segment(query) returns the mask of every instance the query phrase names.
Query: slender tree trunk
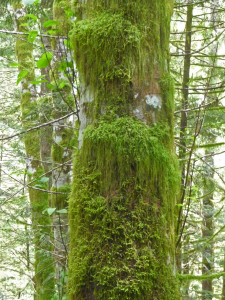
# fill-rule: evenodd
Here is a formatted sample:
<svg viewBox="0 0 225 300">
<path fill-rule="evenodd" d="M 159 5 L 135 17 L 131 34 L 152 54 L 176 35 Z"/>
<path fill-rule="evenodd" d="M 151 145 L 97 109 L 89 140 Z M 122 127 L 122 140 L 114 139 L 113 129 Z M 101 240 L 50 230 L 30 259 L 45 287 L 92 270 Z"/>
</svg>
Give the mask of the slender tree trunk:
<svg viewBox="0 0 225 300">
<path fill-rule="evenodd" d="M 172 300 L 180 299 L 178 283 L 175 277 L 175 251 L 174 212 L 180 179 L 177 161 L 174 153 L 173 132 L 173 85 L 168 68 L 169 50 L 168 50 L 170 22 L 173 4 L 168 0 L 130 0 L 126 1 L 118 0 L 108 1 L 77 1 L 77 21 L 73 31 L 72 38 L 76 62 L 80 76 L 81 85 L 79 151 L 75 159 L 73 187 L 69 210 L 70 214 L 71 241 L 70 246 L 68 295 L 70 299 L 117 299 L 145 299 Z"/>
<path fill-rule="evenodd" d="M 215 172 L 213 171 L 215 166 L 213 152 L 209 150 L 205 150 L 205 154 L 209 156 L 206 160 L 207 164 L 205 167 L 206 169 L 205 175 L 204 190 L 204 195 L 206 195 L 203 200 L 203 214 L 202 235 L 203 239 L 207 240 L 213 236 L 214 230 L 214 221 L 213 217 L 214 211 L 214 207 L 213 202 L 215 185 L 214 182 L 214 178 Z M 206 246 L 204 248 L 202 252 L 202 275 L 209 274 L 213 273 L 214 263 L 214 252 L 213 245 L 214 241 L 212 239 L 210 242 L 206 242 Z M 218 41 L 216 41 L 216 44 L 211 45 L 209 62 L 210 61 L 210 66 L 214 66 L 214 68 L 210 68 L 208 84 L 209 88 L 214 81 L 216 71 L 218 48 Z M 219 20 L 218 17 L 218 12 L 219 0 L 213 0 L 211 3 L 211 25 L 213 28 L 212 34 L 212 38 L 216 38 L 217 34 L 217 25 Z M 212 279 L 202 280 L 202 300 L 213 300 L 213 284 Z M 213 144 L 216 142 L 215 134 L 212 129 L 212 132 L 205 132 L 205 139 L 208 143 Z M 218 105 L 216 102 L 214 106 Z"/>
<path fill-rule="evenodd" d="M 183 97 L 182 98 L 182 109 L 180 127 L 180 145 L 179 158 L 181 162 L 181 170 L 182 174 L 181 181 L 181 204 L 183 204 L 185 197 L 185 190 L 186 166 L 184 160 L 186 153 L 187 142 L 186 138 L 187 134 L 187 113 L 186 111 L 188 107 L 189 89 L 190 72 L 191 62 L 191 56 L 192 34 L 192 27 L 193 11 L 193 7 L 192 0 L 189 0 L 187 8 L 186 31 L 185 47 L 184 68 L 183 74 L 182 93 Z M 186 258 L 182 257 L 182 246 L 184 251 L 188 248 L 187 241 L 185 241 L 183 246 L 181 242 L 177 248 L 177 266 L 179 271 L 185 274 L 189 274 L 189 263 L 187 255 Z M 182 218 L 183 210 L 181 205 L 179 210 L 178 227 L 178 234 L 179 236 L 179 231 L 182 224 Z M 188 297 L 189 291 L 189 282 L 186 282 L 184 287 L 185 291 L 185 296 Z"/>
<path fill-rule="evenodd" d="M 36 183 L 42 186 L 42 188 L 47 189 L 47 186 L 41 181 L 35 181 L 29 188 L 29 195 L 32 212 L 32 221 L 34 233 L 35 255 L 35 274 L 34 279 L 36 292 L 35 299 L 42 300 L 51 299 L 54 293 L 54 271 L 51 253 L 51 244 L 49 243 L 51 228 L 50 226 L 51 222 L 50 218 L 42 213 L 45 209 L 49 207 L 48 200 L 48 194 L 35 188 Z M 36 90 L 34 86 L 29 83 L 35 79 L 33 52 L 32 44 L 27 41 L 26 37 L 22 37 L 16 40 L 16 53 L 20 66 L 18 71 L 27 71 L 27 75 L 21 80 L 21 101 L 22 121 L 24 129 L 27 129 L 35 125 L 38 121 L 38 110 L 36 98 Z M 38 130 L 27 133 L 25 137 L 25 145 L 27 160 L 27 169 L 29 181 L 36 180 L 45 172 L 40 160 L 40 133 Z M 20 26 L 26 22 L 26 13 L 21 1 L 15 1 L 13 4 L 17 29 L 19 32 L 26 30 L 25 26 Z"/>
<path fill-rule="evenodd" d="M 206 245 L 202 252 L 202 275 L 211 274 L 213 270 L 214 261 L 213 256 L 213 241 L 207 242 L 208 239 L 213 236 L 213 215 L 214 211 L 213 200 L 213 196 L 214 182 L 213 184 L 214 173 L 212 170 L 214 167 L 214 163 L 213 156 L 206 160 L 212 168 L 210 171 L 207 169 L 206 179 L 204 191 L 205 196 L 203 200 L 203 217 L 202 234 L 202 238 L 206 241 Z M 202 280 L 202 300 L 213 300 L 213 290 L 212 279 Z M 206 154 L 211 154 L 212 153 L 206 150 Z"/>
<path fill-rule="evenodd" d="M 225 300 L 225 276 L 223 276 L 223 280 L 222 291 L 222 296 L 221 300 Z M 223 269 L 225 273 L 225 253 L 224 255 L 224 266 Z"/>
<path fill-rule="evenodd" d="M 52 154 L 53 168 L 63 163 L 63 166 L 54 170 L 53 173 L 52 191 L 61 193 L 61 194 L 52 194 L 52 206 L 57 208 L 57 210 L 67 209 L 68 205 L 68 197 L 71 187 L 71 173 L 72 153 L 74 136 L 73 123 L 70 117 L 53 124 L 53 139 Z M 55 119 L 61 117 L 70 112 L 73 108 L 74 100 L 72 96 L 72 91 L 70 79 L 71 61 L 69 52 L 63 39 L 59 37 L 53 44 L 53 47 L 55 55 L 52 66 L 52 82 L 57 86 L 57 90 L 53 94 L 53 116 Z M 56 277 L 58 288 L 58 299 L 62 299 L 66 292 L 67 254 L 68 256 L 68 218 L 67 213 L 55 213 L 53 217 L 54 229 L 54 250 L 56 270 Z M 53 4 L 53 19 L 58 22 L 57 28 L 59 36 L 67 36 L 70 28 L 69 20 L 66 15 L 66 12 L 70 7 L 68 2 L 61 0 L 55 0 Z"/>
<path fill-rule="evenodd" d="M 52 131 L 52 126 L 45 126 L 40 129 L 40 140 L 41 138 L 40 144 L 41 158 L 43 166 L 49 180 L 48 189 L 51 189 L 52 181 L 52 174 L 49 172 L 52 167 L 51 156 L 51 147 L 53 142 L 52 137 L 53 129 Z M 52 115 L 52 111 L 53 109 L 51 93 L 47 87 L 45 82 L 41 84 L 41 96 L 38 101 L 39 101 L 40 113 L 40 122 L 44 123 L 49 121 Z M 50 29 L 43 26 L 44 21 L 51 20 L 53 16 L 53 0 L 41 0 L 41 7 L 44 13 L 42 13 L 40 22 L 42 33 Z M 51 51 L 51 39 L 48 37 L 42 37 L 42 43 L 44 46 L 46 52 Z M 42 78 L 50 81 L 50 77 L 49 74 L 51 69 L 49 65 L 48 67 L 41 69 L 41 75 L 45 77 Z"/>
</svg>

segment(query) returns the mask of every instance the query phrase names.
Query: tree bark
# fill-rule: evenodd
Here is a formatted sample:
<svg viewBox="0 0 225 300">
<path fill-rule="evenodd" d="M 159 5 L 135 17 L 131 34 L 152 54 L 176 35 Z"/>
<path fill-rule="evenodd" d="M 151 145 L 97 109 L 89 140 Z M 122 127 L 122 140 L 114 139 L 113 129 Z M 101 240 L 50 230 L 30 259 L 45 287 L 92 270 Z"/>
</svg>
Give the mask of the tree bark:
<svg viewBox="0 0 225 300">
<path fill-rule="evenodd" d="M 173 86 L 168 67 L 169 52 L 168 48 L 171 16 L 173 5 L 172 1 L 166 0 L 159 1 L 151 0 L 138 1 L 130 0 L 96 1 L 76 1 L 77 21 L 73 30 L 72 39 L 76 63 L 80 76 L 81 85 L 79 151 L 76 157 L 74 167 L 74 177 L 69 209 L 70 217 L 71 238 L 69 260 L 69 272 L 68 295 L 69 299 L 150 299 L 180 299 L 179 288 L 175 275 L 175 252 L 174 213 L 180 180 L 177 161 L 174 153 L 173 132 Z"/>
</svg>

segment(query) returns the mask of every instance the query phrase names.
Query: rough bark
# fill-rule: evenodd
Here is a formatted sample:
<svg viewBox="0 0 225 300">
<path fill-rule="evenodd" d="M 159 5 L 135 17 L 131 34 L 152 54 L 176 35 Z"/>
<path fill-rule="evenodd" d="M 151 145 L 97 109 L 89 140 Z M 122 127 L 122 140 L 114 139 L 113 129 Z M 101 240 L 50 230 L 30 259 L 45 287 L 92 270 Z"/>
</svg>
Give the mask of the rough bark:
<svg viewBox="0 0 225 300">
<path fill-rule="evenodd" d="M 42 213 L 45 209 L 49 207 L 48 200 L 48 194 L 39 190 L 33 189 L 31 185 L 29 188 L 29 195 L 32 213 L 32 222 L 34 235 L 35 255 L 35 273 L 34 278 L 36 294 L 34 299 L 41 300 L 51 299 L 54 293 L 54 273 L 53 262 L 51 254 L 51 245 L 49 241 L 51 233 L 51 222 L 50 218 Z M 38 108 L 36 96 L 36 89 L 30 82 L 36 79 L 35 78 L 33 52 L 32 44 L 28 42 L 25 36 L 16 40 L 16 53 L 20 66 L 18 71 L 28 71 L 27 75 L 21 80 L 21 101 L 22 123 L 25 130 L 35 125 L 38 121 Z M 37 178 L 45 172 L 40 160 L 40 132 L 37 130 L 26 134 L 25 139 L 25 147 L 27 159 L 27 169 L 29 182 Z M 26 22 L 26 13 L 21 1 L 15 1 L 13 4 L 17 29 L 18 31 L 23 32 L 26 28 L 20 25 Z M 36 181 L 33 185 L 37 184 L 41 185 L 43 189 L 47 189 L 46 183 Z"/>
<path fill-rule="evenodd" d="M 90 1 L 75 1 L 74 6 L 77 13 L 77 19 L 72 35 L 75 59 L 80 76 L 81 85 L 79 151 L 76 156 L 74 164 L 74 176 L 69 211 L 70 215 L 71 241 L 70 246 L 68 295 L 69 299 L 125 299 L 158 299 L 163 300 L 180 299 L 178 283 L 175 277 L 175 255 L 174 212 L 180 180 L 177 161 L 174 153 L 173 136 L 173 86 L 168 67 L 169 53 L 168 49 L 170 22 L 173 4 L 170 0 L 157 1 L 153 0 L 130 0 Z"/>
</svg>

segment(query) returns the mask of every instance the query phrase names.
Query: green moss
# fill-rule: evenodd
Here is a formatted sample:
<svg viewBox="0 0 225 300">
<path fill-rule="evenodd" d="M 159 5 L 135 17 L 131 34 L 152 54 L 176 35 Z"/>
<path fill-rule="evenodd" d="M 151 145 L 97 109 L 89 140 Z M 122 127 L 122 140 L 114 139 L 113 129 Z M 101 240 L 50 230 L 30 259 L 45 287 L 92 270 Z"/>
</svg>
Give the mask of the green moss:
<svg viewBox="0 0 225 300">
<path fill-rule="evenodd" d="M 164 73 L 161 77 L 159 82 L 162 94 L 162 105 L 161 120 L 169 126 L 170 130 L 170 139 L 167 141 L 171 143 L 171 147 L 173 147 L 173 138 L 174 118 L 174 83 L 172 78 L 170 74 L 168 73 Z"/>
<path fill-rule="evenodd" d="M 175 156 L 163 144 L 164 137 L 170 133 L 159 127 L 149 127 L 144 123 L 128 117 L 123 117 L 110 122 L 101 120 L 97 126 L 89 126 L 85 132 L 83 149 L 76 159 L 74 174 L 75 178 L 70 205 L 70 215 L 74 217 L 70 220 L 72 245 L 70 256 L 69 293 L 72 299 L 86 299 L 89 288 L 98 300 L 103 299 L 179 299 L 179 292 L 169 263 L 167 266 L 168 254 L 173 262 L 174 244 L 174 237 L 173 233 L 175 196 L 179 185 L 178 165 Z"/>
<path fill-rule="evenodd" d="M 114 78 L 121 78 L 129 81 L 135 71 L 140 76 L 149 72 L 154 73 L 154 61 L 158 61 L 163 67 L 168 57 L 168 53 L 169 25 L 172 8 L 171 2 L 163 0 L 159 2 L 151 0 L 139 1 L 130 0 L 125 3 L 121 0 L 117 1 L 103 1 L 99 0 L 94 2 L 86 1 L 86 4 L 81 5 L 80 1 L 76 1 L 86 18 L 82 20 L 78 20 L 75 24 L 72 35 L 72 42 L 75 52 L 75 58 L 78 63 L 78 70 L 84 75 L 86 80 L 90 80 L 93 83 L 100 79 L 110 80 Z M 86 69 L 91 65 L 92 71 Z M 91 75 L 91 79 L 87 76 Z"/>
<path fill-rule="evenodd" d="M 175 242 L 174 231 L 175 207 L 179 184 L 179 169 L 173 146 L 173 85 L 168 72 L 168 58 L 169 24 L 172 11 L 172 1 L 139 0 L 83 1 L 75 0 L 73 4 L 78 15 L 71 36 L 76 63 L 81 79 L 82 88 L 86 92 L 82 99 L 83 114 L 87 109 L 85 117 L 93 124 L 87 127 L 84 133 L 83 144 L 75 158 L 74 167 L 74 179 L 69 208 L 71 235 L 68 293 L 69 299 L 124 300 L 180 300 L 178 284 L 172 269 L 175 264 L 174 254 Z M 156 111 L 152 108 L 147 117 L 145 101 L 153 95 L 162 100 L 162 108 Z M 139 106 L 144 118 L 140 117 L 145 123 L 131 117 Z"/>
<path fill-rule="evenodd" d="M 119 115 L 127 114 L 130 107 L 135 101 L 135 95 L 141 91 L 144 99 L 147 94 L 163 93 L 163 101 L 169 96 L 172 100 L 172 89 L 163 92 L 163 83 L 160 90 L 157 85 L 160 80 L 165 83 L 165 71 L 168 67 L 169 51 L 168 47 L 169 35 L 169 25 L 172 9 L 172 1 L 161 1 L 149 0 L 139 1 L 129 0 L 125 2 L 121 0 L 105 1 L 98 0 L 94 2 L 90 1 L 80 4 L 81 1 L 74 1 L 74 5 L 79 11 L 78 18 L 74 25 L 71 36 L 71 41 L 73 46 L 76 63 L 81 77 L 81 81 L 88 87 L 95 96 L 95 100 L 92 111 L 97 119 L 101 113 L 101 106 L 107 107 Z M 168 107 L 164 106 L 164 114 L 168 116 L 166 118 L 171 124 L 172 116 L 172 111 L 165 111 Z M 149 112 L 147 119 L 149 123 L 153 123 L 154 119 Z"/>
<path fill-rule="evenodd" d="M 104 12 L 92 18 L 77 22 L 72 34 L 72 43 L 74 46 L 75 58 L 78 63 L 79 71 L 85 76 L 86 74 L 85 80 L 88 84 L 90 82 L 94 85 L 100 80 L 104 82 L 113 80 L 117 78 L 128 83 L 130 81 L 134 71 L 132 70 L 134 66 L 132 63 L 132 59 L 131 55 L 123 55 L 128 52 L 137 55 L 138 48 L 141 38 L 141 33 L 137 27 L 128 20 L 124 19 L 121 13 L 112 15 L 112 14 Z M 87 72 L 87 68 L 92 65 L 94 69 L 91 73 Z"/>
</svg>

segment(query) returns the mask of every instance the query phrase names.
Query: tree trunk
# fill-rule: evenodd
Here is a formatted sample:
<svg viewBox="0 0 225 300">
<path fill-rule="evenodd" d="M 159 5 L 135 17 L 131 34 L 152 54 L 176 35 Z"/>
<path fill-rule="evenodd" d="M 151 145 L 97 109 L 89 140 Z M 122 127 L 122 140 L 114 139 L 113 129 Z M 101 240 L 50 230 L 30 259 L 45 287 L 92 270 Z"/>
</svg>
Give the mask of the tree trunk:
<svg viewBox="0 0 225 300">
<path fill-rule="evenodd" d="M 41 184 L 42 189 L 48 189 L 45 183 L 37 179 L 45 172 L 40 160 L 40 133 L 37 129 L 36 131 L 31 131 L 25 135 L 25 145 L 27 160 L 27 169 L 29 181 L 36 181 L 29 186 L 29 195 L 32 212 L 32 222 L 34 233 L 35 255 L 35 274 L 34 279 L 36 292 L 35 299 L 42 300 L 51 299 L 54 293 L 54 273 L 53 262 L 51 254 L 51 245 L 49 241 L 51 233 L 51 222 L 50 218 L 42 213 L 45 209 L 49 207 L 48 200 L 48 193 L 36 189 L 35 185 L 38 183 L 39 188 Z M 37 124 L 38 120 L 38 108 L 36 98 L 36 89 L 30 82 L 36 79 L 35 78 L 33 52 L 33 45 L 27 41 L 26 37 L 21 38 L 16 40 L 16 53 L 20 66 L 18 71 L 28 71 L 27 75 L 21 80 L 21 99 L 22 121 L 24 129 L 27 129 Z M 26 13 L 21 1 L 15 1 L 13 5 L 17 29 L 20 33 L 27 29 L 22 25 L 26 22 Z"/>
<path fill-rule="evenodd" d="M 185 197 L 186 190 L 185 186 L 187 166 L 184 161 L 186 155 L 187 139 L 186 140 L 187 134 L 187 113 L 186 111 L 188 107 L 189 89 L 190 72 L 191 62 L 191 56 L 192 34 L 193 7 L 192 0 L 189 0 L 188 3 L 187 10 L 186 29 L 185 48 L 184 67 L 183 72 L 182 95 L 182 109 L 180 125 L 180 143 L 179 158 L 181 162 L 181 175 L 182 173 L 181 182 L 181 204 L 183 204 Z M 184 254 L 182 257 L 182 249 L 185 253 L 185 249 L 189 248 L 188 245 L 188 241 L 184 241 L 183 245 L 181 241 L 177 247 L 177 267 L 180 273 L 183 272 L 183 274 L 189 274 L 189 265 L 188 256 L 184 257 Z M 179 210 L 178 225 L 177 232 L 179 236 L 180 230 L 182 223 L 183 207 L 181 206 Z M 188 280 L 183 288 L 185 292 L 185 297 L 188 297 L 189 293 L 189 283 Z"/>
<path fill-rule="evenodd" d="M 213 237 L 214 229 L 214 206 L 213 202 L 215 186 L 214 179 L 215 173 L 214 168 L 215 166 L 213 152 L 210 148 L 205 150 L 206 159 L 207 165 L 205 165 L 204 188 L 204 195 L 206 195 L 203 199 L 203 213 L 202 236 L 206 242 L 202 252 L 202 275 L 207 275 L 213 273 L 214 265 L 214 240 L 211 239 L 209 243 L 207 240 Z M 215 67 L 209 69 L 207 88 L 208 86 L 208 89 L 215 80 L 217 73 L 216 67 L 218 58 L 217 58 L 219 43 L 217 40 L 210 47 L 209 60 L 209 64 Z M 211 9 L 211 18 L 210 22 L 213 29 L 212 33 L 212 38 L 216 38 L 218 33 L 217 30 L 217 25 L 220 20 L 218 12 L 219 0 L 214 0 L 211 4 L 210 11 Z M 213 283 L 212 279 L 202 280 L 202 300 L 213 300 Z M 204 137 L 206 142 L 210 144 L 216 143 L 216 139 L 214 129 L 206 131 Z M 217 106 L 218 102 L 213 105 Z"/>
<path fill-rule="evenodd" d="M 81 81 L 79 151 L 75 158 L 73 187 L 69 210 L 70 214 L 71 241 L 70 246 L 68 295 L 70 299 L 133 299 L 147 299 L 172 300 L 180 299 L 178 283 L 175 277 L 175 254 L 174 213 L 180 180 L 177 161 L 174 153 L 173 134 L 173 85 L 168 69 L 169 49 L 169 29 L 173 3 L 169 0 L 142 0 L 84 1 L 77 1 L 77 20 L 72 36 L 75 58 Z"/>
<path fill-rule="evenodd" d="M 61 117 L 67 114 L 73 110 L 74 103 L 74 99 L 72 96 L 72 90 L 70 78 L 71 60 L 68 50 L 64 41 L 60 36 L 67 36 L 70 28 L 70 25 L 66 13 L 70 6 L 65 0 L 54 0 L 53 7 L 53 19 L 58 22 L 57 28 L 59 37 L 53 43 L 54 53 L 55 55 L 52 66 L 52 83 L 57 86 L 57 90 L 53 92 L 53 118 L 56 119 Z M 68 197 L 71 187 L 71 171 L 73 142 L 74 138 L 73 121 L 69 118 L 54 123 L 53 128 L 53 143 L 52 150 L 53 172 L 52 191 L 57 193 L 52 195 L 52 201 L 51 205 L 58 210 L 67 209 L 68 205 Z M 68 245 L 68 217 L 67 213 L 56 213 L 53 215 L 54 233 L 54 252 L 56 271 L 56 278 L 58 289 L 58 300 L 63 299 L 66 293 L 66 282 Z M 54 169 L 61 164 L 62 164 L 62 167 Z"/>
<path fill-rule="evenodd" d="M 51 172 L 49 172 L 52 167 L 51 156 L 51 147 L 53 142 L 52 135 L 53 133 L 52 126 L 45 126 L 40 129 L 40 144 L 41 158 L 43 166 L 49 180 L 48 189 L 51 190 L 52 180 L 52 176 Z M 40 122 L 43 123 L 49 122 L 52 115 L 53 106 L 51 94 L 44 81 L 41 85 L 41 96 L 38 100 L 40 109 Z M 44 22 L 52 19 L 53 7 L 53 0 L 42 0 L 40 4 L 42 9 L 44 13 L 41 14 L 40 22 L 42 32 L 46 33 L 45 32 L 50 29 L 43 26 Z M 51 51 L 51 39 L 48 37 L 41 37 L 41 41 L 44 46 L 46 52 Z M 50 77 L 49 74 L 51 70 L 50 66 L 41 69 L 41 74 L 43 77 L 43 79 L 50 81 Z"/>
</svg>

